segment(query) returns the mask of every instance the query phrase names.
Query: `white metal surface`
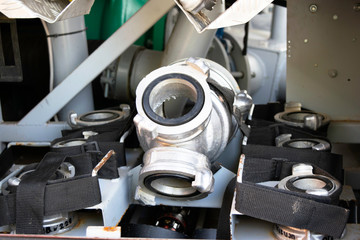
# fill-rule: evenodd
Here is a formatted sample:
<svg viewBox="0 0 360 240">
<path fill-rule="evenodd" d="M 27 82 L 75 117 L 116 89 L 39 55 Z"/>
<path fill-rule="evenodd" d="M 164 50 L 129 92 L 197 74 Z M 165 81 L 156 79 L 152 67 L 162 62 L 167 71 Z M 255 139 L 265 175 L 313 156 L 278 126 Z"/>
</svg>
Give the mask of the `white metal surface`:
<svg viewBox="0 0 360 240">
<path fill-rule="evenodd" d="M 61 137 L 61 131 L 66 129 L 70 129 L 69 125 L 65 122 L 56 122 L 37 124 L 27 125 L 22 125 L 15 122 L 5 122 L 0 124 L 0 142 L 50 142 L 56 138 Z"/>
<path fill-rule="evenodd" d="M 70 1 L 66 0 L 54 0 L 50 1 L 46 0 L 38 0 L 34 1 L 22 0 L 0 0 L 0 11 L 9 18 L 39 18 L 44 20 L 47 22 L 52 23 L 66 19 L 90 13 L 91 6 L 92 6 L 95 0 L 74 0 Z"/>
<path fill-rule="evenodd" d="M 197 14 L 192 14 L 186 11 L 182 6 L 178 0 L 174 0 L 177 4 L 183 11 L 198 32 L 202 32 L 208 29 L 214 29 L 236 25 L 243 24 L 247 22 L 251 19 L 272 2 L 274 0 L 238 0 L 229 8 L 224 12 L 215 16 L 211 16 L 211 12 L 205 11 L 203 15 Z M 217 4 L 215 6 L 219 4 L 224 1 L 217 1 Z"/>
<path fill-rule="evenodd" d="M 49 35 L 55 35 L 52 37 L 47 37 L 50 38 L 53 55 L 54 87 L 61 83 L 80 63 L 88 57 L 88 49 L 85 29 L 86 29 L 84 18 L 84 16 L 77 17 L 56 22 L 52 24 L 47 24 Z M 59 119 L 62 121 L 66 121 L 70 112 L 74 111 L 80 114 L 94 110 L 92 90 L 91 84 L 89 84 L 81 91 L 58 113 Z M 61 34 L 65 35 L 60 36 Z"/>
<path fill-rule="evenodd" d="M 359 143 L 360 122 L 360 100 L 359 96 L 360 83 L 359 79 L 360 41 L 360 29 L 358 23 L 360 19 L 360 11 L 356 10 L 357 1 L 349 1 L 324 0 L 314 1 L 308 0 L 300 1 L 288 1 L 288 46 L 287 61 L 288 65 L 287 76 L 287 101 L 294 101 L 301 102 L 304 107 L 317 112 L 328 114 L 333 121 L 329 128 L 329 137 L 333 142 L 354 143 Z M 302 24 L 298 25 L 300 20 Z"/>
<path fill-rule="evenodd" d="M 102 201 L 100 204 L 93 206 L 87 209 L 101 209 L 103 218 L 103 226 L 110 227 L 117 226 L 120 221 L 122 217 L 125 213 L 130 203 L 130 199 L 129 190 L 130 186 L 128 174 L 129 169 L 127 167 L 123 167 L 119 169 L 119 178 L 109 180 L 107 179 L 99 179 Z"/>
</svg>

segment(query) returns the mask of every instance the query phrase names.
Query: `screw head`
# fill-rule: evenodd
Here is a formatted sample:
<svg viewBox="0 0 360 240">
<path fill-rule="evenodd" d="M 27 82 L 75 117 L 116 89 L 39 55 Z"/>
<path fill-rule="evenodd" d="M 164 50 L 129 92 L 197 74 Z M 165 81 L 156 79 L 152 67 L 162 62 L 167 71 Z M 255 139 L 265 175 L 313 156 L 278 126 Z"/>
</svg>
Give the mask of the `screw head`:
<svg viewBox="0 0 360 240">
<path fill-rule="evenodd" d="M 309 8 L 310 12 L 314 13 L 317 12 L 318 8 L 316 4 L 311 4 Z"/>
<path fill-rule="evenodd" d="M 331 70 L 328 70 L 328 73 L 329 77 L 333 78 L 337 77 L 338 73 L 337 70 L 333 69 L 329 69 Z"/>
</svg>

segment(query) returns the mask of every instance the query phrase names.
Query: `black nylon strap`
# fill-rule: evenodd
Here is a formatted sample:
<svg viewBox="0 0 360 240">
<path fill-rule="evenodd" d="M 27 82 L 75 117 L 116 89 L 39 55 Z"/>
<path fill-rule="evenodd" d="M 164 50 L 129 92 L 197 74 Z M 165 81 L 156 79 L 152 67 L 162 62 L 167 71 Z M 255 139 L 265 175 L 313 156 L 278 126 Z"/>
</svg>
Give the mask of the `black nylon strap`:
<svg viewBox="0 0 360 240">
<path fill-rule="evenodd" d="M 245 161 L 245 164 L 251 164 L 251 166 L 248 166 L 246 170 L 249 172 L 253 172 L 255 176 L 253 176 L 262 179 L 251 179 L 252 177 L 245 174 L 244 177 L 246 177 L 245 181 L 260 182 L 267 181 L 271 179 L 263 175 L 269 172 L 274 171 L 274 169 L 278 163 L 279 158 L 284 161 L 288 161 L 302 163 L 310 163 L 315 165 L 329 173 L 342 182 L 343 177 L 342 168 L 342 155 L 334 154 L 327 152 L 311 151 L 299 149 L 283 148 L 269 146 L 257 145 L 250 145 L 242 146 L 242 151 L 249 160 Z M 276 179 L 271 180 L 278 180 L 286 176 L 291 175 L 291 171 L 286 173 L 284 171 L 283 175 Z M 257 161 L 251 161 L 251 157 L 252 158 L 264 159 Z M 264 177 L 266 178 L 264 181 Z"/>
<path fill-rule="evenodd" d="M 66 147 L 56 148 L 51 148 L 51 151 L 62 154 L 66 156 L 71 156 L 86 153 L 90 153 L 97 157 L 96 163 L 94 160 L 93 168 L 109 150 L 114 150 L 115 153 L 100 170 L 97 175 L 101 178 L 110 179 L 118 178 L 119 177 L 118 173 L 117 168 L 126 165 L 126 161 L 124 148 L 124 144 L 119 142 L 100 142 L 93 141 L 77 146 Z"/>
<path fill-rule="evenodd" d="M 289 126 L 279 123 L 274 123 L 263 121 L 256 122 L 252 122 L 250 134 L 247 143 L 249 144 L 266 145 L 271 146 L 275 146 L 275 138 L 282 134 L 292 134 L 292 138 L 317 138 L 325 140 L 331 142 L 327 138 L 323 137 L 326 136 L 320 132 L 317 132 Z"/>
<path fill-rule="evenodd" d="M 6 149 L 1 153 L 0 158 L 0 180 L 2 177 L 12 165 L 13 163 L 13 149 L 11 148 L 7 149 Z"/>
<path fill-rule="evenodd" d="M 93 206 L 101 202 L 101 196 L 100 189 L 97 177 L 83 176 L 78 178 L 72 178 L 67 181 L 50 184 L 46 186 L 44 198 L 44 207 L 43 211 L 45 216 L 47 216 L 59 213 L 73 211 Z M 0 226 L 14 224 L 16 217 L 16 194 L 11 194 L 4 196 L 0 196 Z"/>
<path fill-rule="evenodd" d="M 284 105 L 283 103 L 275 102 L 274 103 L 260 104 L 256 104 L 253 111 L 252 118 L 257 120 L 259 119 L 263 120 L 270 121 L 274 122 L 274 115 L 275 115 L 280 112 L 283 112 L 284 110 Z"/>
<path fill-rule="evenodd" d="M 15 223 L 16 215 L 16 194 L 10 194 L 12 195 L 7 195 L 5 196 L 1 195 L 0 198 L 0 226 L 8 225 L 13 224 Z"/>
<path fill-rule="evenodd" d="M 65 158 L 63 155 L 52 153 L 48 153 L 38 165 L 35 171 L 29 173 L 24 176 L 17 188 L 16 209 L 16 232 L 20 234 L 43 234 L 43 226 L 44 210 L 43 208 L 44 204 L 45 187 L 48 180 L 56 171 Z"/>
<path fill-rule="evenodd" d="M 321 203 L 305 198 L 299 198 L 298 194 L 294 194 L 290 192 L 249 183 L 237 183 L 236 190 L 236 200 L 235 209 L 246 215 L 279 224 L 304 229 L 308 229 L 312 231 L 329 235 L 338 238 L 341 236 L 346 224 L 349 213 L 349 210 L 332 205 Z"/>
<path fill-rule="evenodd" d="M 216 235 L 216 239 L 231 239 L 230 228 L 231 227 L 230 220 L 230 214 L 232 202 L 234 194 L 235 187 L 236 181 L 236 177 L 234 177 L 229 183 L 225 191 L 220 212 L 218 219 L 218 225 Z"/>
<path fill-rule="evenodd" d="M 101 202 L 101 197 L 100 188 L 97 177 L 88 176 L 75 179 L 68 179 L 68 181 L 47 185 L 45 193 L 45 207 L 44 209 L 45 215 L 50 215 L 63 212 L 67 212 L 82 209 L 93 206 Z"/>
</svg>

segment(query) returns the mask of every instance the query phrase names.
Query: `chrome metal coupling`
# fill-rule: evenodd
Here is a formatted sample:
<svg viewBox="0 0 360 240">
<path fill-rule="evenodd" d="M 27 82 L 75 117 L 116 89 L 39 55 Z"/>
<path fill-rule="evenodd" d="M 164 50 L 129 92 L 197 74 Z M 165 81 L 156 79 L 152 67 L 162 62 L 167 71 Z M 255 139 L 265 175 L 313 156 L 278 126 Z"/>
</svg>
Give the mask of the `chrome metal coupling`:
<svg viewBox="0 0 360 240">
<path fill-rule="evenodd" d="M 292 134 L 281 134 L 275 138 L 275 142 L 277 147 L 284 147 L 300 149 L 306 149 L 320 151 L 329 151 L 331 150 L 331 146 L 330 142 L 327 141 L 322 139 L 314 138 L 296 138 L 292 139 Z"/>
<path fill-rule="evenodd" d="M 293 166 L 292 171 L 292 175 L 285 178 L 281 180 L 278 184 L 278 188 L 290 191 L 304 193 L 312 195 L 321 196 L 330 196 L 336 192 L 340 187 L 340 183 L 336 180 L 329 177 L 323 175 L 313 174 L 313 167 L 308 164 L 304 164 L 300 163 Z M 321 234 L 312 232 L 306 229 L 300 229 L 292 227 L 279 225 L 275 225 L 273 230 L 275 235 L 277 239 L 281 240 L 285 240 L 292 239 L 301 240 L 332 239 L 332 237 Z"/>
<path fill-rule="evenodd" d="M 330 118 L 327 115 L 306 110 L 301 110 L 301 104 L 299 103 L 287 103 L 287 106 L 285 106 L 285 111 L 283 112 L 277 113 L 274 117 L 275 121 L 283 123 L 287 125 L 297 127 L 310 129 L 315 131 L 321 127 L 326 125 L 330 122 Z"/>
<path fill-rule="evenodd" d="M 231 74 L 224 68 L 218 64 L 209 60 L 190 58 L 156 70 L 147 75 L 139 84 L 136 91 L 136 105 L 138 113 L 134 119 L 138 137 L 141 145 L 145 152 L 143 167 L 140 172 L 139 185 L 142 190 L 173 199 L 186 198 L 199 198 L 204 197 L 212 191 L 214 182 L 213 174 L 210 169 L 211 162 L 215 160 L 222 152 L 240 124 L 244 121 L 252 105 L 251 97 L 245 91 L 241 91 Z"/>
<path fill-rule="evenodd" d="M 96 126 L 113 122 L 125 119 L 125 118 L 129 117 L 130 113 L 130 106 L 126 104 L 121 104 L 120 107 L 121 110 L 98 110 L 89 112 L 78 116 L 78 114 L 73 112 L 69 114 L 69 124 L 72 126 L 82 127 L 87 126 Z"/>
</svg>

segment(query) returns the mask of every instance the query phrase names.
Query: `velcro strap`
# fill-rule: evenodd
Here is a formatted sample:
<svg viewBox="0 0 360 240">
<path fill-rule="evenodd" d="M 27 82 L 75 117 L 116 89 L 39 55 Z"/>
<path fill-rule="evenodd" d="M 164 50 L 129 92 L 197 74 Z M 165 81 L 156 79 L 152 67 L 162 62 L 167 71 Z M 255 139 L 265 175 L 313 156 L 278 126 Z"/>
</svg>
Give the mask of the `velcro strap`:
<svg viewBox="0 0 360 240">
<path fill-rule="evenodd" d="M 65 156 L 54 153 L 48 153 L 40 163 L 39 163 L 34 171 L 27 174 L 22 178 L 16 193 L 16 232 L 20 234 L 39 234 L 43 233 L 44 203 L 45 188 L 48 180 L 56 171 L 65 158 Z"/>
<path fill-rule="evenodd" d="M 234 177 L 229 183 L 224 193 L 223 198 L 222 204 L 219 215 L 218 220 L 218 224 L 217 228 L 216 239 L 231 239 L 230 229 L 231 225 L 229 216 L 231 211 L 232 202 L 233 200 L 236 181 L 236 177 Z"/>
<path fill-rule="evenodd" d="M 284 124 L 280 123 L 272 123 L 267 126 L 256 126 L 251 125 L 251 131 L 247 143 L 249 144 L 266 145 L 271 146 L 275 146 L 275 138 L 282 134 L 291 134 L 293 138 L 319 138 L 325 140 L 329 142 L 328 138 L 325 138 L 323 133 L 305 129 L 288 126 Z M 260 123 L 255 124 L 263 124 L 265 125 L 264 121 L 260 121 Z"/>
<path fill-rule="evenodd" d="M 65 212 L 73 211 L 93 206 L 101 202 L 101 197 L 100 188 L 97 177 L 89 177 L 83 177 L 76 179 L 72 178 L 67 181 L 61 182 L 54 184 L 47 185 L 45 193 L 45 202 L 44 211 L 46 216 L 58 213 Z"/>
<path fill-rule="evenodd" d="M 256 182 L 269 181 L 269 179 L 264 179 L 265 175 L 255 175 L 255 171 L 262 172 L 266 172 L 268 173 L 274 170 L 276 163 L 280 158 L 284 161 L 288 161 L 300 163 L 310 163 L 315 165 L 329 173 L 342 182 L 343 177 L 342 168 L 342 156 L 340 155 L 327 152 L 312 151 L 308 150 L 287 148 L 282 148 L 269 146 L 257 145 L 250 145 L 242 146 L 242 153 L 246 155 L 247 161 L 244 162 L 246 163 L 248 172 L 254 172 L 254 177 L 262 179 L 250 179 L 248 178 L 252 176 L 248 176 L 247 175 L 248 179 L 244 179 L 252 182 Z M 284 177 L 290 175 L 287 173 L 282 173 L 280 179 Z M 251 162 L 252 158 L 261 159 L 252 161 Z M 279 180 L 277 179 L 271 179 L 272 180 Z"/>
<path fill-rule="evenodd" d="M 95 153 L 102 154 L 102 158 L 109 150 L 113 150 L 117 154 L 112 156 L 108 161 L 107 166 L 112 165 L 111 163 L 114 157 L 116 167 L 112 168 L 114 173 L 115 177 L 118 177 L 117 172 L 117 168 L 126 165 L 126 161 L 124 148 L 124 144 L 119 142 L 103 142 L 91 141 L 84 144 L 76 146 L 65 147 L 55 148 L 51 148 L 50 152 L 55 152 L 60 153 L 66 156 L 70 156 L 79 154 L 88 153 Z M 100 170 L 99 175 L 101 177 L 108 178 L 109 175 L 103 175 Z"/>
<path fill-rule="evenodd" d="M 243 182 L 245 183 L 237 183 L 236 190 L 236 201 L 235 206 L 236 210 L 246 215 L 286 226 L 290 226 L 303 229 L 308 229 L 311 231 L 324 234 L 338 238 L 342 235 L 349 215 L 349 210 L 332 205 L 322 203 L 303 197 L 299 197 L 299 195 L 306 195 L 278 189 L 262 186 L 256 184 Z"/>
<path fill-rule="evenodd" d="M 98 178 L 89 176 L 84 177 L 72 178 L 66 181 L 64 181 L 46 185 L 44 197 L 44 207 L 43 211 L 45 216 L 53 215 L 54 214 L 73 211 L 82 209 L 93 206 L 101 202 L 101 196 Z M 16 194 L 11 194 L 4 196 L 0 196 L 0 226 L 15 224 L 16 214 Z"/>
</svg>

